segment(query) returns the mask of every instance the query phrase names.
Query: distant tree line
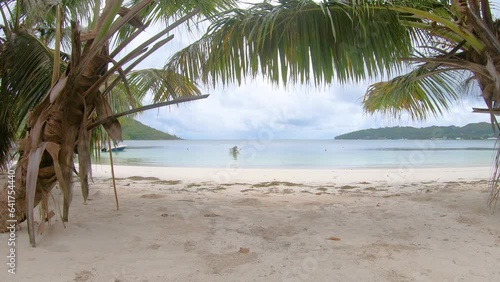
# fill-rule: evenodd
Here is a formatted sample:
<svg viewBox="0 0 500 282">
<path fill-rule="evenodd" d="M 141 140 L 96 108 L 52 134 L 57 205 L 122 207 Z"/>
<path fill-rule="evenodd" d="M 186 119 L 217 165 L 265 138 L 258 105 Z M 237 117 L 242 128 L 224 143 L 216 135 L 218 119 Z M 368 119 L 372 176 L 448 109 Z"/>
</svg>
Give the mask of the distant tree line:
<svg viewBox="0 0 500 282">
<path fill-rule="evenodd" d="M 377 139 L 486 139 L 492 137 L 496 137 L 496 133 L 493 132 L 491 123 L 474 123 L 466 125 L 462 127 L 452 126 L 434 126 L 422 128 L 408 127 L 389 127 L 374 129 L 369 129 L 357 131 L 337 136 L 335 139 L 366 139 L 370 140 Z"/>
</svg>

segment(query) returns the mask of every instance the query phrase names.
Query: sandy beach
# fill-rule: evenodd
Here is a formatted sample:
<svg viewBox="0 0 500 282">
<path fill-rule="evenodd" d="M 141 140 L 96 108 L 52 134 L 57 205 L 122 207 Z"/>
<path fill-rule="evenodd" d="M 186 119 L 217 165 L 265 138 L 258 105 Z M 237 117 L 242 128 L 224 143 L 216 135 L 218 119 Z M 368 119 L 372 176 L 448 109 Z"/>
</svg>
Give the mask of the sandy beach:
<svg viewBox="0 0 500 282">
<path fill-rule="evenodd" d="M 120 209 L 116 211 L 109 166 L 94 166 L 89 203 L 84 205 L 77 183 L 66 229 L 56 215 L 43 234 L 37 236 L 37 248 L 30 247 L 25 222 L 17 232 L 17 274 L 8 274 L 5 262 L 0 270 L 0 281 L 292 281 L 499 281 L 500 274 L 500 209 L 494 213 L 487 207 L 489 168 L 466 168 L 317 170 L 171 168 L 115 166 Z M 6 256 L 8 234 L 0 234 L 0 252 Z M 54 189 L 54 197 L 60 200 L 59 189 Z"/>
</svg>

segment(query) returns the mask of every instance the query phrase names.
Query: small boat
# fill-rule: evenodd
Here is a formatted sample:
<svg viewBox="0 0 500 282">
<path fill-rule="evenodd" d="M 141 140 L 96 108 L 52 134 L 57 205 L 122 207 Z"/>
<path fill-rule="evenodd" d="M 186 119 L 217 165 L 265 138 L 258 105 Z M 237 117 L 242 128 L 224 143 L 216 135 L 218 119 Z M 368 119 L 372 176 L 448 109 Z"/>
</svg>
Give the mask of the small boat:
<svg viewBox="0 0 500 282">
<path fill-rule="evenodd" d="M 116 146 L 111 148 L 111 151 L 114 152 L 119 152 L 124 151 L 127 146 L 128 145 L 122 144 L 120 144 Z M 100 150 L 103 152 L 108 152 L 108 148 L 104 147 Z"/>
</svg>

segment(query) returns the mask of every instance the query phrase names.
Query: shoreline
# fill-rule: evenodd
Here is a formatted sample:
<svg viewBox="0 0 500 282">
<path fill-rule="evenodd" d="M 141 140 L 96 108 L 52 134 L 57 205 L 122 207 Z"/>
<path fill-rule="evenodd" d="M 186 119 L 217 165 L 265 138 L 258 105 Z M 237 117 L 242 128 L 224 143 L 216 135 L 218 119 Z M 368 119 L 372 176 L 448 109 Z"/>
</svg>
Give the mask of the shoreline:
<svg viewBox="0 0 500 282">
<path fill-rule="evenodd" d="M 148 177 L 154 177 L 164 180 L 196 181 L 221 183 L 242 182 L 253 184 L 258 182 L 273 181 L 305 182 L 320 183 L 341 183 L 346 184 L 364 181 L 385 183 L 389 185 L 398 184 L 403 184 L 407 182 L 419 182 L 434 181 L 438 182 L 455 181 L 466 181 L 489 180 L 491 176 L 492 167 L 457 167 L 435 168 L 387 168 L 359 169 L 277 169 L 243 168 L 210 168 L 135 166 L 114 165 L 116 178 L 125 178 L 133 176 Z M 111 178 L 110 165 L 92 165 L 92 171 L 93 177 L 102 178 Z"/>
</svg>

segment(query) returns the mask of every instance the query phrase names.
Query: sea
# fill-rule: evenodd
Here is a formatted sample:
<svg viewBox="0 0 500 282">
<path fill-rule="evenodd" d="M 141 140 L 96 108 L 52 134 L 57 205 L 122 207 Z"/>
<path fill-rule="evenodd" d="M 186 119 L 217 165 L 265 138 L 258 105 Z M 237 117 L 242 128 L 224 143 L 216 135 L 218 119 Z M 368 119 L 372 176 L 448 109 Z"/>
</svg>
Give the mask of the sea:
<svg viewBox="0 0 500 282">
<path fill-rule="evenodd" d="M 123 152 L 113 152 L 114 164 L 140 166 L 218 168 L 232 167 L 237 168 L 323 169 L 380 168 L 401 168 L 410 166 L 414 168 L 465 167 L 479 167 L 492 166 L 496 152 L 495 145 L 496 140 L 164 140 L 160 141 L 140 140 L 128 140 L 123 143 L 128 146 Z M 102 153 L 93 163 L 110 164 L 109 153 Z"/>
</svg>

